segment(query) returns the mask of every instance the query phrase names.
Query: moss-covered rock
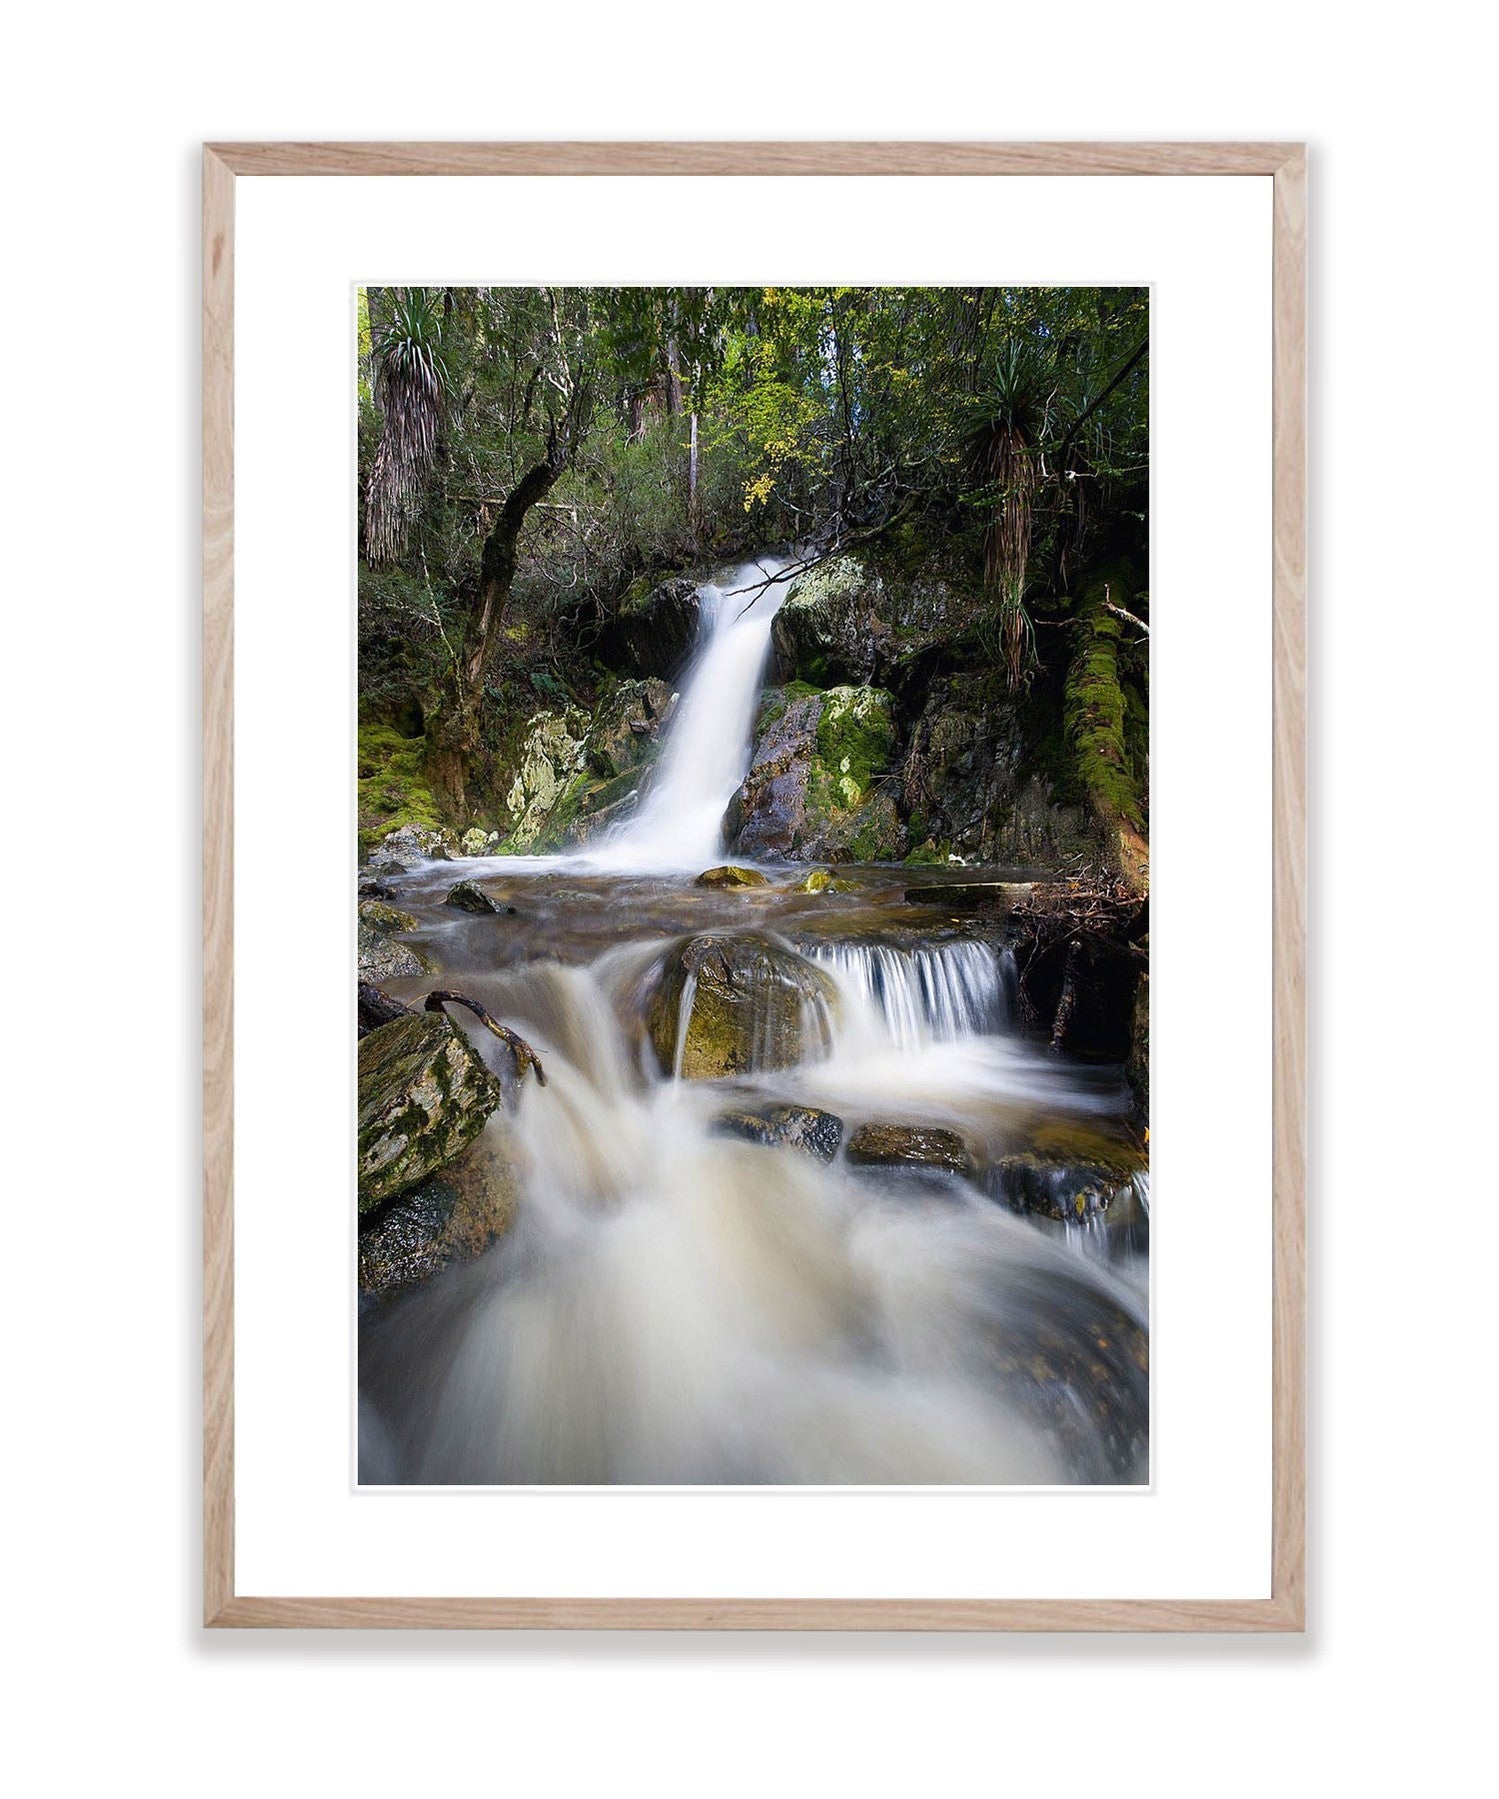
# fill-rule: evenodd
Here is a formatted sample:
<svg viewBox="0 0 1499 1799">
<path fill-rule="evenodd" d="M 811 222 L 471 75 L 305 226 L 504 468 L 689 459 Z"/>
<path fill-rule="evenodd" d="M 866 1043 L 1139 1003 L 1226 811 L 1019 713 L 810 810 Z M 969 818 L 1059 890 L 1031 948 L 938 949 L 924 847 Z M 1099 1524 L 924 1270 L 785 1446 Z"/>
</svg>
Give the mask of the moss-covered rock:
<svg viewBox="0 0 1499 1799">
<path fill-rule="evenodd" d="M 824 971 L 790 949 L 758 934 L 710 934 L 687 939 L 668 954 L 645 1007 L 648 1033 L 662 1070 L 691 1080 L 785 1068 L 828 1049 L 838 1002 L 836 986 Z"/>
<path fill-rule="evenodd" d="M 436 1014 L 414 1013 L 370 1032 L 359 1043 L 357 1156 L 360 1215 L 411 1187 L 452 1160 L 473 1140 L 503 1098 L 503 1087 L 449 1020 Z"/>
<path fill-rule="evenodd" d="M 761 871 L 732 864 L 725 864 L 706 870 L 696 877 L 694 885 L 722 890 L 731 889 L 764 888 L 770 885 L 768 877 Z"/>
<path fill-rule="evenodd" d="M 903 562 L 891 557 L 842 555 L 820 564 L 794 580 L 771 629 L 777 670 L 783 679 L 796 678 L 824 687 L 845 683 L 862 686 L 885 684 L 914 656 L 962 632 L 972 611 L 978 584 L 953 579 L 952 570 L 930 560 Z"/>
<path fill-rule="evenodd" d="M 856 886 L 854 882 L 835 877 L 829 871 L 822 869 L 814 869 L 800 882 L 796 885 L 792 891 L 809 894 L 815 894 L 827 892 L 842 893 L 856 891 Z"/>
<path fill-rule="evenodd" d="M 1106 840 L 1112 865 L 1142 886 L 1149 861 L 1145 837 L 1148 770 L 1139 760 L 1148 748 L 1148 738 L 1130 726 L 1131 702 L 1121 669 L 1121 639 L 1126 626 L 1109 604 L 1129 609 L 1135 598 L 1124 565 L 1116 563 L 1097 569 L 1085 585 L 1074 632 L 1074 646 L 1065 681 L 1063 721 L 1074 774 Z"/>
<path fill-rule="evenodd" d="M 436 1174 L 362 1218 L 357 1249 L 360 1292 L 369 1297 L 384 1297 L 431 1278 L 452 1264 L 482 1253 L 508 1229 L 517 1208 L 518 1186 L 508 1139 L 501 1120 L 493 1117 L 473 1142 Z"/>
<path fill-rule="evenodd" d="M 452 860 L 458 852 L 457 838 L 445 825 L 429 826 L 407 823 L 386 834 L 370 854 L 369 865 L 374 871 L 386 873 L 409 872 L 429 862 Z"/>
<path fill-rule="evenodd" d="M 661 731 L 673 711 L 676 697 L 669 685 L 660 679 L 644 679 L 618 682 L 597 706 L 587 734 L 586 755 L 589 770 L 598 780 L 608 783 L 639 769 L 653 757 Z"/>
<path fill-rule="evenodd" d="M 358 904 L 358 916 L 361 923 L 367 925 L 373 930 L 389 934 L 411 931 L 419 928 L 419 922 L 414 915 L 379 899 L 365 899 Z"/>
<path fill-rule="evenodd" d="M 898 860 L 905 854 L 906 838 L 894 797 L 877 783 L 890 762 L 896 735 L 893 698 L 880 689 L 843 687 L 822 692 L 808 688 L 775 690 L 766 695 L 750 769 L 729 810 L 725 825 L 741 854 L 767 860 L 813 859 L 835 862 Z"/>
<path fill-rule="evenodd" d="M 479 858 L 493 855 L 498 852 L 501 841 L 499 832 L 488 832 L 477 826 L 471 828 L 464 833 L 460 841 L 460 851 L 465 858 Z"/>
<path fill-rule="evenodd" d="M 971 1177 L 975 1170 L 974 1158 L 961 1136 L 952 1130 L 926 1125 L 881 1122 L 862 1125 L 849 1137 L 844 1157 L 852 1165 L 937 1171 Z"/>
</svg>

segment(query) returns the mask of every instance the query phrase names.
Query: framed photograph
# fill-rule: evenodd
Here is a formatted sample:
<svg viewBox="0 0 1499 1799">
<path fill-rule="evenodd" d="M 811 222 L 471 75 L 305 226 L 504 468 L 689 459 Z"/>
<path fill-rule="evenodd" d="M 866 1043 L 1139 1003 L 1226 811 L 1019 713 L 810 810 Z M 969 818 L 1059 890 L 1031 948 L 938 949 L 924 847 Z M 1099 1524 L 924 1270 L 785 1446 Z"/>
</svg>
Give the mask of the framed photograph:
<svg viewBox="0 0 1499 1799">
<path fill-rule="evenodd" d="M 205 1620 L 210 1626 L 1295 1631 L 1304 1628 L 1305 153 L 1299 144 L 627 144 L 220 144 L 204 150 Z"/>
</svg>

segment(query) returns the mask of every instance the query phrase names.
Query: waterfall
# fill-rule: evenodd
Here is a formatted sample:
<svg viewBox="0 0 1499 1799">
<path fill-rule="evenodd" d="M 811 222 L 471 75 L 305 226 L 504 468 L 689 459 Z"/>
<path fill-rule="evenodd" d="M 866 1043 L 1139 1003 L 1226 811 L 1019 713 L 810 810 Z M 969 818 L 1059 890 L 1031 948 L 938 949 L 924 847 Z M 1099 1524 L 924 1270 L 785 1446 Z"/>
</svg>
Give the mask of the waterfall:
<svg viewBox="0 0 1499 1799">
<path fill-rule="evenodd" d="M 772 622 L 789 586 L 786 560 L 767 557 L 739 566 L 719 584 L 699 587 L 700 649 L 682 685 L 679 706 L 665 736 L 659 767 L 634 817 L 609 839 L 590 850 L 587 861 L 598 866 L 645 871 L 702 870 L 722 855 L 721 825 L 724 813 L 745 775 L 751 752 L 751 732 L 769 647 Z"/>
<path fill-rule="evenodd" d="M 907 1051 L 930 1044 L 998 1034 L 1013 1023 L 1015 976 L 1013 953 L 981 942 L 956 942 L 909 948 L 873 943 L 842 943 L 814 948 L 809 957 L 831 973 L 844 998 L 845 1035 L 867 1040 L 871 1034 Z"/>
</svg>

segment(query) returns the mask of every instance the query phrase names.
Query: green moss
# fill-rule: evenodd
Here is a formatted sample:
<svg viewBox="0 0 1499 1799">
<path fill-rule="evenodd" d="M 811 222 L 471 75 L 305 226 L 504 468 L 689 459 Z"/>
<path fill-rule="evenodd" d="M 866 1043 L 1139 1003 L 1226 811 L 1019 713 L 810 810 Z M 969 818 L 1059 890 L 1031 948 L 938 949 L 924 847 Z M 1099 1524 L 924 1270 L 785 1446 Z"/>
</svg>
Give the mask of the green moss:
<svg viewBox="0 0 1499 1799">
<path fill-rule="evenodd" d="M 881 689 L 840 687 L 827 691 L 816 729 L 817 774 L 821 774 L 833 801 L 841 809 L 851 809 L 859 805 L 875 776 L 886 769 L 894 742 L 893 699 Z"/>
<path fill-rule="evenodd" d="M 1119 666 L 1122 622 L 1105 608 L 1105 593 L 1130 595 L 1117 569 L 1100 572 L 1085 589 L 1079 613 L 1074 655 L 1066 674 L 1063 714 L 1066 739 L 1075 778 L 1093 811 L 1104 821 L 1122 821 L 1137 831 L 1144 828 L 1140 788 L 1126 735 L 1128 705 Z"/>
<path fill-rule="evenodd" d="M 446 824 L 437 800 L 426 779 L 423 768 L 426 751 L 426 737 L 406 738 L 388 724 L 361 724 L 358 734 L 358 824 L 361 849 L 370 850 L 390 832 L 409 824 L 432 829 Z"/>
<path fill-rule="evenodd" d="M 947 840 L 935 843 L 928 838 L 905 858 L 905 864 L 915 866 L 924 866 L 945 865 L 951 853 L 951 843 Z"/>
</svg>

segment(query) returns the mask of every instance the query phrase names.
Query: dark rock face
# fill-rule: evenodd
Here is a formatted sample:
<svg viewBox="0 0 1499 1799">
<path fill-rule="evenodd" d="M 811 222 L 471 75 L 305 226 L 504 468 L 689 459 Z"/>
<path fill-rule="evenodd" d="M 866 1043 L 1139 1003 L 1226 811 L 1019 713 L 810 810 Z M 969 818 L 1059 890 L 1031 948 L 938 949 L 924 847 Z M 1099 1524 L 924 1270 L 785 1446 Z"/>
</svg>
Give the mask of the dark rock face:
<svg viewBox="0 0 1499 1799">
<path fill-rule="evenodd" d="M 504 1134 L 495 1120 L 472 1144 L 444 1168 L 363 1220 L 358 1238 L 359 1286 L 365 1296 L 382 1297 L 430 1278 L 452 1264 L 478 1255 L 508 1229 L 517 1204 L 517 1185 Z"/>
<path fill-rule="evenodd" d="M 471 1142 L 503 1099 L 502 1083 L 484 1065 L 459 1031 L 442 1015 L 415 1012 L 370 1032 L 359 1041 L 358 1112 L 358 1179 L 360 1215 L 413 1186 L 458 1155 Z"/>
<path fill-rule="evenodd" d="M 647 1027 L 659 1064 L 669 1074 L 676 1068 L 680 1040 L 682 1077 L 690 1079 L 714 1079 L 728 1075 L 793 1066 L 808 1053 L 824 1053 L 830 1039 L 830 1023 L 837 1005 L 836 987 L 825 972 L 794 952 L 758 934 L 709 934 L 688 939 L 668 955 L 646 1008 Z"/>
<path fill-rule="evenodd" d="M 974 1160 L 962 1138 L 955 1132 L 944 1128 L 893 1123 L 871 1123 L 859 1127 L 849 1139 L 845 1152 L 846 1161 L 855 1165 L 942 1171 L 970 1177 L 974 1174 Z"/>
<path fill-rule="evenodd" d="M 835 1115 L 821 1110 L 789 1104 L 723 1112 L 715 1122 L 714 1132 L 773 1147 L 787 1147 L 802 1151 L 825 1163 L 833 1160 L 843 1139 L 843 1120 Z"/>
<path fill-rule="evenodd" d="M 932 685 L 912 733 L 902 772 L 902 791 L 913 849 L 940 861 L 950 852 L 983 863 L 1047 867 L 1098 852 L 1097 833 L 1081 806 L 1056 804 L 1047 770 L 1036 762 L 1037 727 L 1025 719 L 1025 702 L 1006 697 L 988 673 L 939 678 Z"/>
<path fill-rule="evenodd" d="M 649 581 L 637 582 L 625 595 L 616 614 L 603 633 L 601 646 L 609 663 L 621 662 L 639 675 L 654 675 L 670 681 L 683 667 L 696 641 L 699 619 L 696 581 L 682 575 L 652 585 Z"/>
<path fill-rule="evenodd" d="M 844 687 L 822 692 L 769 690 L 762 705 L 760 727 L 749 771 L 726 816 L 725 827 L 740 854 L 763 860 L 815 860 L 833 862 L 897 860 L 905 853 L 906 837 L 893 796 L 881 782 L 893 753 L 896 735 L 893 698 L 880 689 Z"/>
</svg>

